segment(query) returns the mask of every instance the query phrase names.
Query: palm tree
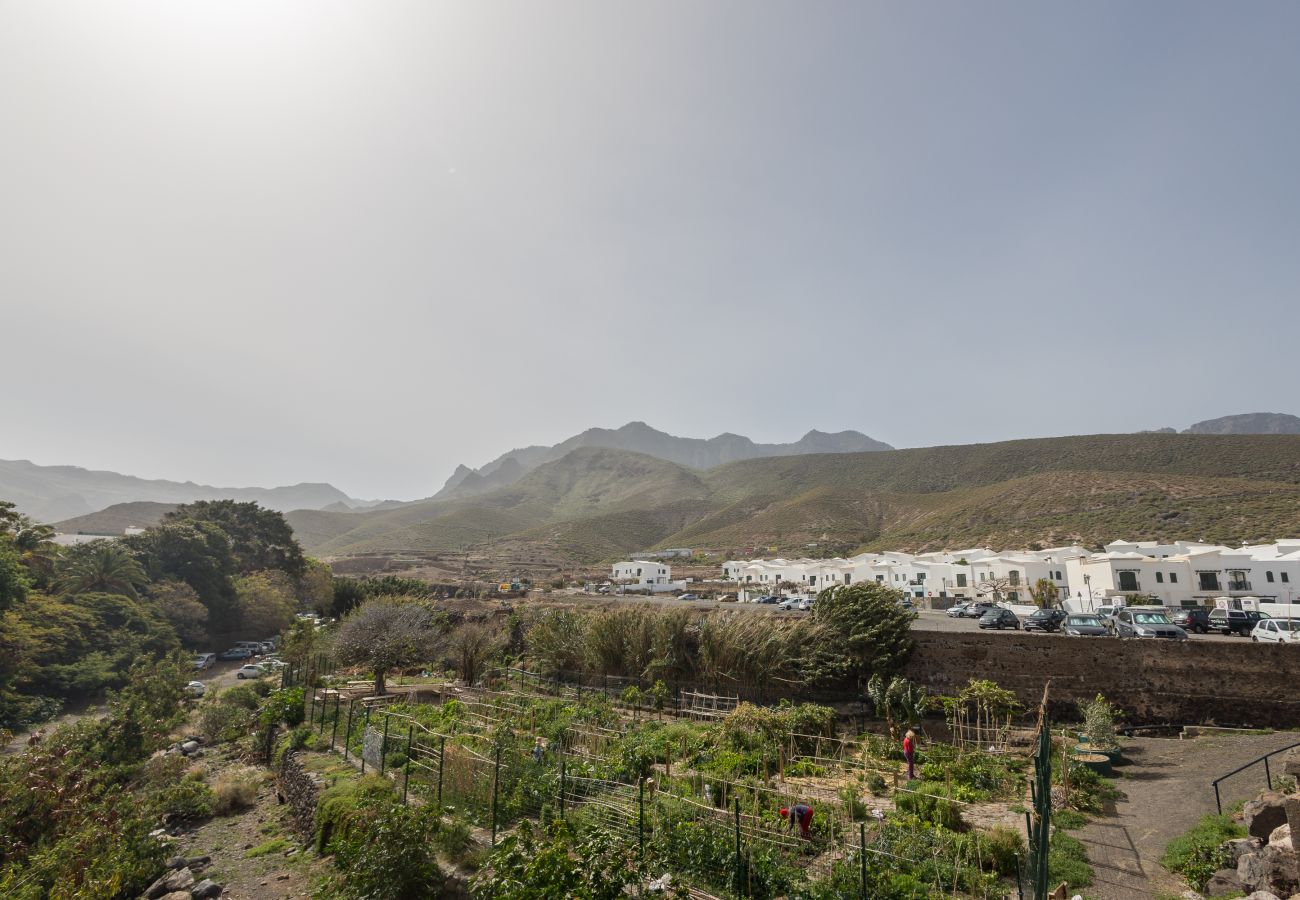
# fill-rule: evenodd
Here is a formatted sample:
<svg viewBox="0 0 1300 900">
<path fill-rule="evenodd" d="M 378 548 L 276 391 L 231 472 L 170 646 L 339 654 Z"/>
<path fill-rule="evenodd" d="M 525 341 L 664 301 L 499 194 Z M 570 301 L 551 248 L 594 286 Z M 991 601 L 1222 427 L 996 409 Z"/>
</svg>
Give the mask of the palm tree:
<svg viewBox="0 0 1300 900">
<path fill-rule="evenodd" d="M 19 517 L 12 523 L 11 530 L 14 545 L 17 550 L 24 565 L 40 583 L 45 583 L 52 575 L 59 554 L 58 547 L 53 540 L 55 533 L 54 529 L 48 525 L 38 523 L 24 515 Z"/>
<path fill-rule="evenodd" d="M 67 554 L 58 568 L 57 585 L 62 592 L 72 595 L 91 592 L 101 592 L 137 597 L 136 589 L 148 583 L 149 579 L 138 561 L 123 547 L 111 541 L 101 540 L 78 546 Z"/>
</svg>

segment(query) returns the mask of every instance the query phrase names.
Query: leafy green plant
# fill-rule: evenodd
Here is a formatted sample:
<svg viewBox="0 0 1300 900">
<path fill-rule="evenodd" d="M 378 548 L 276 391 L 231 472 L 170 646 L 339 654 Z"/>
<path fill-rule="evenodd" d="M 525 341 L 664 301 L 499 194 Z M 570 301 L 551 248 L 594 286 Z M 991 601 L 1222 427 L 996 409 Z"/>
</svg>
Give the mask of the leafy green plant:
<svg viewBox="0 0 1300 900">
<path fill-rule="evenodd" d="M 899 791 L 895 796 L 895 805 L 899 811 L 914 815 L 921 821 L 940 828 L 955 831 L 964 827 L 959 804 L 952 802 L 948 788 L 944 785 L 921 781 L 915 782 L 909 792 Z"/>
<path fill-rule="evenodd" d="M 1073 889 L 1083 888 L 1091 884 L 1093 871 L 1087 860 L 1086 849 L 1082 842 L 1060 830 L 1054 830 L 1050 842 L 1048 866 L 1050 883 L 1055 884 L 1064 881 Z"/>
<path fill-rule="evenodd" d="M 1192 829 L 1168 843 L 1161 860 L 1161 865 L 1170 871 L 1182 875 L 1195 890 L 1202 890 L 1215 871 L 1227 865 L 1229 857 L 1220 847 L 1228 840 L 1245 836 L 1245 829 L 1228 815 L 1206 815 Z"/>
<path fill-rule="evenodd" d="M 1119 711 L 1099 693 L 1092 701 L 1081 705 L 1081 709 L 1084 719 L 1084 730 L 1088 737 L 1088 743 L 1095 750 L 1113 750 L 1119 746 L 1115 731 L 1115 724 Z"/>
</svg>

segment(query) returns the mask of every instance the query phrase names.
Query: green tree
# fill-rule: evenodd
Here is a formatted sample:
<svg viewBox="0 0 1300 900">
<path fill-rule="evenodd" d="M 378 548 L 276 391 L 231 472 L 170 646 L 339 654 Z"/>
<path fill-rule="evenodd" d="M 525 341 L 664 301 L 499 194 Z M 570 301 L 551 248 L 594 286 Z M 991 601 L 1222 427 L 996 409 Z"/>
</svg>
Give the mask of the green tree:
<svg viewBox="0 0 1300 900">
<path fill-rule="evenodd" d="M 302 575 L 305 569 L 305 562 L 301 549 L 283 515 L 277 511 L 265 509 L 255 502 L 240 502 L 232 500 L 213 500 L 184 504 L 164 517 L 164 525 L 189 522 L 214 524 L 226 533 L 230 540 L 232 554 L 238 571 L 244 573 L 270 569 L 280 570 L 296 578 Z"/>
<path fill-rule="evenodd" d="M 148 584 L 149 579 L 144 569 L 127 548 L 112 540 L 99 540 L 70 547 L 56 568 L 56 584 L 61 592 L 72 595 L 91 592 L 118 594 L 135 598 L 138 589 Z"/>
<path fill-rule="evenodd" d="M 1030 589 L 1030 593 L 1034 602 L 1039 608 L 1046 609 L 1052 608 L 1058 605 L 1059 590 L 1053 582 L 1045 578 L 1039 578 Z"/>
<path fill-rule="evenodd" d="M 812 664 L 832 674 L 853 677 L 863 684 L 875 673 L 887 677 L 898 671 L 906 662 L 916 645 L 910 629 L 916 613 L 902 607 L 903 593 L 872 580 L 849 585 L 837 585 L 820 592 L 813 608 L 814 621 L 823 627 L 829 644 L 819 656 L 809 660 Z"/>
<path fill-rule="evenodd" d="M 334 597 L 333 574 L 329 564 L 315 558 L 307 557 L 302 575 L 297 579 L 296 590 L 300 609 L 311 609 L 324 616 L 332 615 L 331 611 Z"/>
<path fill-rule="evenodd" d="M 213 523 L 191 522 L 164 524 L 140 534 L 122 539 L 121 543 L 132 551 L 153 581 L 178 580 L 190 585 L 209 612 L 209 628 L 216 632 L 234 631 L 235 623 L 233 576 L 236 572 L 228 534 Z"/>
<path fill-rule="evenodd" d="M 59 547 L 52 541 L 55 533 L 52 527 L 37 522 L 25 515 L 17 512 L 14 503 L 0 500 L 0 533 L 8 533 L 16 550 L 35 587 L 47 587 L 52 577 L 55 564 L 59 556 Z"/>
<path fill-rule="evenodd" d="M 189 585 L 182 581 L 166 580 L 151 585 L 147 590 L 146 597 L 170 624 L 183 644 L 192 648 L 197 648 L 207 643 L 209 636 L 207 629 L 208 611 L 199 598 L 197 592 Z"/>
<path fill-rule="evenodd" d="M 446 622 L 423 599 L 400 596 L 371 599 L 348 615 L 342 622 L 335 640 L 335 656 L 343 665 L 364 665 L 374 672 L 377 695 L 386 693 L 385 677 L 389 671 L 426 662 L 433 657 Z"/>
<path fill-rule="evenodd" d="M 297 600 L 291 586 L 282 578 L 274 577 L 283 574 L 276 572 L 257 572 L 235 579 L 236 605 L 241 633 L 262 637 L 275 634 L 286 628 L 293 622 L 297 606 Z"/>
<path fill-rule="evenodd" d="M 21 557 L 14 545 L 10 536 L 6 534 L 0 534 L 0 613 L 17 603 L 21 602 L 26 596 L 29 585 L 29 579 L 26 570 L 22 564 Z"/>
</svg>

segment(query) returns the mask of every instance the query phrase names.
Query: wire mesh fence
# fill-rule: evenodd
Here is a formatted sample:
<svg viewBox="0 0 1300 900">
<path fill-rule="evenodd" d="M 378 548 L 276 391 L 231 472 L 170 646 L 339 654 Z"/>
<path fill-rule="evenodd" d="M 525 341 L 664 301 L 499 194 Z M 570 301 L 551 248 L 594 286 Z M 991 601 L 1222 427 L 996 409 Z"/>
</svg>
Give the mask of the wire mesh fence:
<svg viewBox="0 0 1300 900">
<path fill-rule="evenodd" d="M 887 821 L 882 809 L 873 809 L 868 779 L 894 780 L 886 806 L 914 792 L 897 781 L 899 767 L 883 757 L 890 745 L 886 738 L 853 740 L 825 735 L 791 734 L 764 756 L 752 776 L 728 778 L 690 767 L 684 747 L 674 764 L 672 751 L 653 764 L 624 758 L 629 722 L 616 727 L 596 721 L 568 720 L 556 728 L 552 713 L 574 704 L 548 695 L 523 696 L 511 690 L 428 705 L 389 706 L 331 688 L 309 693 L 307 720 L 323 744 L 367 770 L 389 777 L 406 803 L 431 805 L 476 825 L 491 846 L 525 819 L 545 823 L 560 819 L 616 835 L 635 851 L 647 874 L 668 874 L 704 896 L 765 898 L 789 895 L 801 884 L 829 884 L 827 896 L 868 897 L 886 874 L 907 870 L 912 897 L 961 891 L 971 896 L 1001 896 L 975 877 L 985 868 L 978 840 L 938 839 L 933 830 Z M 813 809 L 807 830 L 785 812 L 800 803 Z"/>
</svg>

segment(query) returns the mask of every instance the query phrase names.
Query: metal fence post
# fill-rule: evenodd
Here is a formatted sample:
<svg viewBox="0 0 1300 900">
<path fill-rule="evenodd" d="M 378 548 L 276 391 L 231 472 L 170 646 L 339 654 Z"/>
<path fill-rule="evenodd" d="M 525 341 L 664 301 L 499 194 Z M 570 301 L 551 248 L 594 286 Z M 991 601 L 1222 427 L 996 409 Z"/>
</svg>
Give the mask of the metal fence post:
<svg viewBox="0 0 1300 900">
<path fill-rule="evenodd" d="M 340 716 L 341 695 L 336 692 L 336 702 L 332 726 L 330 751 L 334 750 L 338 724 Z"/>
<path fill-rule="evenodd" d="M 860 822 L 860 864 L 861 886 L 861 895 L 864 900 L 868 900 L 867 885 L 867 870 L 865 840 L 865 822 Z"/>
<path fill-rule="evenodd" d="M 385 714 L 384 719 L 384 726 L 383 735 L 380 753 L 380 775 L 385 774 L 386 768 L 387 743 L 390 719 L 391 717 Z"/>
<path fill-rule="evenodd" d="M 495 847 L 498 823 L 497 820 L 498 798 L 499 777 L 501 757 L 501 748 L 499 744 L 496 748 L 495 757 L 492 791 L 491 814 L 491 846 Z"/>
<path fill-rule="evenodd" d="M 445 736 L 440 735 L 439 746 L 438 780 L 437 785 L 437 810 L 441 815 L 442 806 L 443 776 L 445 761 Z"/>
<path fill-rule="evenodd" d="M 320 717 L 318 729 L 318 734 L 323 734 L 323 727 L 325 719 L 328 697 L 322 697 L 320 703 Z"/>
<path fill-rule="evenodd" d="M 363 736 L 361 758 L 361 773 L 364 774 L 365 770 L 365 750 L 364 743 L 368 730 L 371 713 L 371 707 L 366 705 L 363 729 Z"/>
<path fill-rule="evenodd" d="M 638 828 L 639 860 L 643 862 L 645 853 L 645 845 L 644 822 L 645 815 L 644 802 L 645 778 L 643 777 L 638 780 Z"/>
<path fill-rule="evenodd" d="M 315 714 L 315 691 L 311 689 L 309 696 L 310 700 L 310 704 L 306 718 L 308 726 L 313 722 Z"/>
<path fill-rule="evenodd" d="M 742 844 L 740 820 L 740 803 L 739 798 L 735 798 L 734 803 L 735 856 L 736 860 L 735 878 L 736 882 L 736 892 L 738 896 L 744 897 L 744 886 L 742 852 Z"/>
<path fill-rule="evenodd" d="M 403 785 L 403 805 L 407 804 L 411 759 L 413 736 L 413 723 L 408 728 L 408 738 Z"/>
<path fill-rule="evenodd" d="M 344 750 L 344 761 L 348 760 L 350 749 L 350 739 L 354 709 L 355 698 L 351 698 L 349 704 L 349 713 L 346 724 Z"/>
<path fill-rule="evenodd" d="M 1271 772 L 1269 758 L 1266 754 L 1263 760 L 1266 776 L 1266 786 L 1270 791 L 1272 787 L 1271 776 Z"/>
<path fill-rule="evenodd" d="M 560 749 L 560 785 L 558 807 L 559 805 L 559 816 L 562 822 L 565 817 L 566 772 L 566 760 L 562 743 Z"/>
</svg>

